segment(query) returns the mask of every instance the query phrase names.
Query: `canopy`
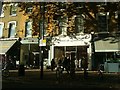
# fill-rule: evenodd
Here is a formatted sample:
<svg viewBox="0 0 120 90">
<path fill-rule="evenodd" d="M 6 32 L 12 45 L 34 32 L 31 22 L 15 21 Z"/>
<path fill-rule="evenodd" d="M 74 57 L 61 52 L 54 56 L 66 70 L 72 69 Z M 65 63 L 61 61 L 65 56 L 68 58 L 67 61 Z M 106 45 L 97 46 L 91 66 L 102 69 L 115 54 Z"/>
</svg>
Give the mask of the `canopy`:
<svg viewBox="0 0 120 90">
<path fill-rule="evenodd" d="M 26 38 L 22 38 L 21 43 L 22 44 L 38 44 L 38 38 L 34 38 L 30 37 L 29 38 L 25 37 Z"/>
<path fill-rule="evenodd" d="M 76 36 L 78 35 L 74 36 L 70 37 L 71 36 L 60 36 L 54 37 L 52 41 L 54 46 L 89 46 L 91 38 L 91 35 L 89 34 L 85 34 L 87 35 L 80 35 Z"/>
<path fill-rule="evenodd" d="M 95 41 L 95 52 L 113 52 L 120 51 L 120 43 L 119 38 L 112 37 L 108 37 L 100 40 Z"/>
<path fill-rule="evenodd" d="M 6 54 L 9 49 L 15 44 L 16 40 L 0 40 L 0 54 Z"/>
</svg>

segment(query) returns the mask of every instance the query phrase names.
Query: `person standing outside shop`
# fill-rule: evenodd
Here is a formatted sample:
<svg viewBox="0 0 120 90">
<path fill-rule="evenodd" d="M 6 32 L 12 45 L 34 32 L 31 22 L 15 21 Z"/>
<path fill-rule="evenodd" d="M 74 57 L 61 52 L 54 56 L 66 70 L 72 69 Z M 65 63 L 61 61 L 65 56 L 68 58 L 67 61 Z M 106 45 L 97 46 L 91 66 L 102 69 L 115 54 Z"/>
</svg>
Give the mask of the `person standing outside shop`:
<svg viewBox="0 0 120 90">
<path fill-rule="evenodd" d="M 55 61 L 56 60 L 52 59 L 51 64 L 51 70 L 53 71 L 55 67 Z"/>
<path fill-rule="evenodd" d="M 78 60 L 80 71 L 81 69 L 81 59 L 80 57 L 79 62 Z"/>
<path fill-rule="evenodd" d="M 77 70 L 79 64 L 77 59 L 75 59 L 75 69 Z"/>
<path fill-rule="evenodd" d="M 70 61 L 69 57 L 67 58 L 66 56 L 63 61 L 63 69 L 64 67 L 68 74 L 69 74 Z"/>
<path fill-rule="evenodd" d="M 70 61 L 70 75 L 72 79 L 75 77 L 75 58 L 72 58 Z"/>
<path fill-rule="evenodd" d="M 88 63 L 86 58 L 84 57 L 82 57 L 82 67 L 84 71 L 84 78 L 86 79 L 88 76 L 87 67 L 88 69 Z"/>
</svg>

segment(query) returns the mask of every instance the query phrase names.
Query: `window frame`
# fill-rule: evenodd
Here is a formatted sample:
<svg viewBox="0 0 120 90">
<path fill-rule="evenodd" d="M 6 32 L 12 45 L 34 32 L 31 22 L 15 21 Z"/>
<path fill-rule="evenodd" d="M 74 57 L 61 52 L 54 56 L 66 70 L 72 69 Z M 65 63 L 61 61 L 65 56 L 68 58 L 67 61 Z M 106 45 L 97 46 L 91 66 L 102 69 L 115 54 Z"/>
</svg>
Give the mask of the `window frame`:
<svg viewBox="0 0 120 90">
<path fill-rule="evenodd" d="M 58 19 L 59 25 L 59 34 L 63 35 L 67 35 L 67 31 L 68 23 L 67 25 L 68 19 L 68 17 L 61 17 Z"/>
<path fill-rule="evenodd" d="M 0 17 L 5 17 L 4 13 L 4 9 L 5 5 L 2 5 L 1 9 L 2 7 Z"/>
<path fill-rule="evenodd" d="M 83 16 L 81 15 L 76 15 L 75 20 L 75 32 L 78 33 L 84 33 L 85 32 L 84 27 L 85 29 L 84 25 L 85 21 Z"/>
<path fill-rule="evenodd" d="M 12 16 L 16 16 L 17 14 L 17 8 L 18 4 L 16 3 L 12 3 L 10 6 L 10 15 Z M 13 13 L 14 12 L 16 13 Z"/>
<path fill-rule="evenodd" d="M 17 21 L 12 21 L 8 22 L 8 37 L 13 38 L 15 37 L 16 33 L 16 29 Z M 15 31 L 14 36 L 11 36 L 10 24 L 11 24 L 14 23 L 15 25 L 14 30 L 15 28 L 14 33 Z"/>
<path fill-rule="evenodd" d="M 0 22 L 1 25 L 3 25 L 2 27 L 2 30 L 0 31 L 1 35 L 0 38 L 2 38 L 3 37 L 4 22 Z M 1 33 L 2 32 L 2 33 Z"/>
<path fill-rule="evenodd" d="M 25 23 L 25 37 L 32 37 L 32 24 L 33 22 L 31 20 L 27 20 Z M 31 26 L 29 30 L 31 30 L 30 32 L 31 34 L 29 36 L 28 32 L 29 33 L 27 29 L 27 25 L 30 21 L 31 22 Z"/>
<path fill-rule="evenodd" d="M 100 33 L 109 33 L 109 26 L 108 28 L 109 21 L 108 23 L 109 16 L 109 12 L 100 12 L 96 14 L 96 17 L 98 28 L 97 32 Z M 100 31 L 98 23 L 98 17 L 101 16 L 106 16 L 106 23 L 107 27 L 106 25 L 106 31 Z M 102 24 L 103 26 L 103 23 Z"/>
<path fill-rule="evenodd" d="M 25 12 L 28 14 L 31 14 L 33 9 L 32 5 L 31 7 L 27 7 Z"/>
</svg>

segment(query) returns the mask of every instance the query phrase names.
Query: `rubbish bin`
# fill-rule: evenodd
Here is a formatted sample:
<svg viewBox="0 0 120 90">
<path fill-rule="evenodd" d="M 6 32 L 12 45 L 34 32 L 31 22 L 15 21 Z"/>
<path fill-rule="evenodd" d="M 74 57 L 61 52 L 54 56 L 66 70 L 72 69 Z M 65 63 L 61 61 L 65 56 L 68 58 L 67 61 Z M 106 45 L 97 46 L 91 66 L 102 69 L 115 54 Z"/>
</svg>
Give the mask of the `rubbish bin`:
<svg viewBox="0 0 120 90">
<path fill-rule="evenodd" d="M 25 69 L 23 64 L 21 64 L 20 66 L 19 64 L 18 73 L 19 76 L 24 76 L 25 74 Z"/>
</svg>

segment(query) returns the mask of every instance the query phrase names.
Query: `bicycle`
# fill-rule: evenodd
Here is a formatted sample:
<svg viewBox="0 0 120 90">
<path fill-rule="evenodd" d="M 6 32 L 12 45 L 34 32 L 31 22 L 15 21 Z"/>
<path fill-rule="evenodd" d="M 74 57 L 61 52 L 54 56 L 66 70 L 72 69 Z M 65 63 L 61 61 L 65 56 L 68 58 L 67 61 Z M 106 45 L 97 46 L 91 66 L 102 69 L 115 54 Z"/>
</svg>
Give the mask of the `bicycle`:
<svg viewBox="0 0 120 90">
<path fill-rule="evenodd" d="M 7 77 L 9 77 L 10 73 L 8 68 L 8 64 L 5 64 L 3 68 L 2 69 L 2 76 L 6 78 Z"/>
<path fill-rule="evenodd" d="M 5 69 L 2 69 L 2 76 L 5 77 L 9 77 L 10 73 L 9 74 L 9 70 Z"/>
</svg>

